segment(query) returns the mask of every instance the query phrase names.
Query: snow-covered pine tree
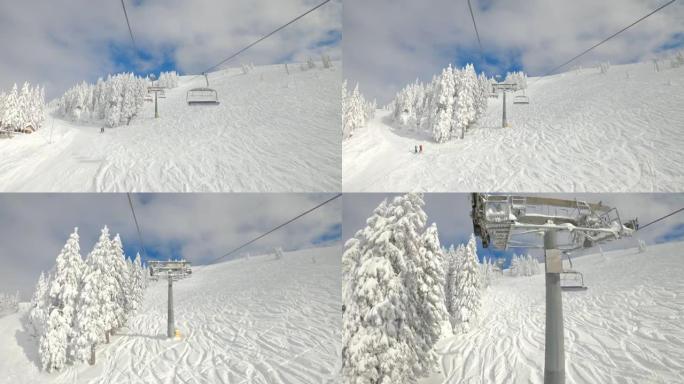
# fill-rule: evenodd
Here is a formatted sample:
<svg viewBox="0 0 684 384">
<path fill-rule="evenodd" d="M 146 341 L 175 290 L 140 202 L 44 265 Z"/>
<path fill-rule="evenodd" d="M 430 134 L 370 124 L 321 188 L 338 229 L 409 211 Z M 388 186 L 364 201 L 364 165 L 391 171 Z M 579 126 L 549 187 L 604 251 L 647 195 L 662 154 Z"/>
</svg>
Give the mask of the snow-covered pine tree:
<svg viewBox="0 0 684 384">
<path fill-rule="evenodd" d="M 444 262 L 443 266 L 444 274 L 444 298 L 445 308 L 447 312 L 447 316 L 450 316 L 450 308 L 452 308 L 452 304 L 454 296 L 455 280 L 454 276 L 456 267 L 456 251 L 452 243 L 448 249 L 443 252 L 444 256 Z"/>
<path fill-rule="evenodd" d="M 414 270 L 414 278 L 409 280 L 415 284 L 409 284 L 410 293 L 415 295 L 412 303 L 414 307 L 413 311 L 415 324 L 413 324 L 416 333 L 417 347 L 421 353 L 418 354 L 418 366 L 422 368 L 418 373 L 421 377 L 429 375 L 437 362 L 437 358 L 434 347 L 441 334 L 442 323 L 447 316 L 444 300 L 444 272 L 443 267 L 444 257 L 440 243 L 436 224 L 432 224 L 425 232 L 422 237 L 422 244 L 418 251 L 417 257 L 408 263 Z"/>
<path fill-rule="evenodd" d="M 100 271 L 101 279 L 97 288 L 100 301 L 100 311 L 103 317 L 103 323 L 105 327 L 105 334 L 103 335 L 108 344 L 110 334 L 117 324 L 117 312 L 118 281 L 114 274 L 116 273 L 113 261 L 111 240 L 109 234 L 109 230 L 106 225 L 102 230 L 100 237 L 94 248 L 89 256 L 88 261 L 92 269 L 96 269 Z"/>
<path fill-rule="evenodd" d="M 275 261 L 276 260 L 279 260 L 283 258 L 283 251 L 281 247 L 275 247 L 273 252 Z"/>
<path fill-rule="evenodd" d="M 477 256 L 476 243 L 475 237 L 471 234 L 469 241 L 465 248 L 461 266 L 458 272 L 458 294 L 456 302 L 457 309 L 453 318 L 454 331 L 468 332 L 472 327 L 478 316 L 481 305 L 481 282 L 479 264 Z"/>
<path fill-rule="evenodd" d="M 461 268 L 463 267 L 463 260 L 465 256 L 465 248 L 461 243 L 455 250 L 453 245 L 450 247 L 448 256 L 447 269 L 445 273 L 445 302 L 447 311 L 449 315 L 449 319 L 453 328 L 460 309 L 460 303 L 459 298 L 461 294 L 460 289 Z"/>
<path fill-rule="evenodd" d="M 342 261 L 343 269 L 343 354 L 342 372 L 345 382 L 352 384 L 373 383 L 377 384 L 406 383 L 415 381 L 412 368 L 417 360 L 414 335 L 411 328 L 407 325 L 407 316 L 409 308 L 407 291 L 402 279 L 407 270 L 403 252 L 396 246 L 392 228 L 393 223 L 388 216 L 390 208 L 385 200 L 374 211 L 373 215 L 367 220 L 367 226 L 346 243 Z"/>
<path fill-rule="evenodd" d="M 518 255 L 514 254 L 512 256 L 510 265 L 509 269 L 510 275 L 515 277 L 520 275 L 522 266 L 519 258 Z"/>
<path fill-rule="evenodd" d="M 482 288 L 486 288 L 490 286 L 491 284 L 491 270 L 490 266 L 491 266 L 487 258 L 485 257 L 480 265 L 481 286 Z"/>
<path fill-rule="evenodd" d="M 32 327 L 33 334 L 39 338 L 41 337 L 44 332 L 44 328 L 47 322 L 48 309 L 47 302 L 48 304 L 47 298 L 49 283 L 49 277 L 48 279 L 42 271 L 37 283 L 32 297 L 31 304 L 28 315 L 29 321 Z"/>
<path fill-rule="evenodd" d="M 0 119 L 4 128 L 10 130 L 15 130 L 19 123 L 18 121 L 20 117 L 18 112 L 19 108 L 19 96 L 17 86 L 15 83 L 10 92 L 6 96 L 5 100 L 4 113 Z"/>
<path fill-rule="evenodd" d="M 433 138 L 436 142 L 441 143 L 448 141 L 451 136 L 451 127 L 454 103 L 454 97 L 456 89 L 456 85 L 454 82 L 454 71 L 450 64 L 449 67 L 443 70 L 441 76 L 437 77 L 437 82 L 434 88 L 435 93 L 433 102 L 430 113 L 432 117 L 431 124 L 431 129 Z"/>
<path fill-rule="evenodd" d="M 49 371 L 61 369 L 67 361 L 69 361 L 73 351 L 72 342 L 74 335 L 72 328 L 76 309 L 76 302 L 80 286 L 83 267 L 83 262 L 81 258 L 77 228 L 75 228 L 57 258 L 55 268 L 48 288 L 46 313 L 48 314 L 47 323 L 41 336 L 40 343 L 41 360 L 43 364 L 43 368 Z"/>
<path fill-rule="evenodd" d="M 452 135 L 458 135 L 463 138 L 467 129 L 471 123 L 475 121 L 476 115 L 476 96 L 478 84 L 476 75 L 472 64 L 468 64 L 463 70 L 455 71 L 456 82 L 457 86 L 457 98 L 453 109 L 452 126 Z"/>
<path fill-rule="evenodd" d="M 112 334 L 114 330 L 124 326 L 127 320 L 127 316 L 130 306 L 128 293 L 129 277 L 125 256 L 123 250 L 123 246 L 119 234 L 116 234 L 114 238 L 110 243 L 109 256 L 109 260 L 115 281 L 116 279 L 114 300 L 116 304 L 114 308 L 114 316 L 115 320 L 112 325 Z"/>
<path fill-rule="evenodd" d="M 641 253 L 645 252 L 647 247 L 646 246 L 646 242 L 643 240 L 639 239 L 638 242 L 638 249 L 639 253 Z"/>
<path fill-rule="evenodd" d="M 60 310 L 56 307 L 52 307 L 47 318 L 46 324 L 44 328 L 44 332 L 40 339 L 39 346 L 39 354 L 43 369 L 49 372 L 56 370 L 61 370 L 67 362 L 67 346 L 70 327 Z"/>
<path fill-rule="evenodd" d="M 107 299 L 105 295 L 106 293 L 102 286 L 102 273 L 100 269 L 94 265 L 90 254 L 87 259 L 77 304 L 77 312 L 74 324 L 75 336 L 74 343 L 75 359 L 84 362 L 88 361 L 91 365 L 95 363 L 95 347 L 103 338 L 105 332 L 106 332 L 105 319 L 103 312 L 103 302 Z"/>
<path fill-rule="evenodd" d="M 134 261 L 132 265 L 132 292 L 133 296 L 132 300 L 133 304 L 132 310 L 134 311 L 141 307 L 145 285 L 145 271 L 143 267 L 142 268 L 141 258 L 138 252 Z"/>
</svg>

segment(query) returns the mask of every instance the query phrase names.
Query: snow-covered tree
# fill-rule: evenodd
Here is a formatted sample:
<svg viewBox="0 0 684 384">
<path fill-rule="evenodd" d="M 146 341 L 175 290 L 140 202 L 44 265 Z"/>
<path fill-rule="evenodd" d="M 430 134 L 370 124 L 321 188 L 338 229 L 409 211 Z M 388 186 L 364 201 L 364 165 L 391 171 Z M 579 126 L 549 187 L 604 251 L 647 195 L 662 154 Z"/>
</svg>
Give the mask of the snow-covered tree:
<svg viewBox="0 0 684 384">
<path fill-rule="evenodd" d="M 95 347 L 102 340 L 107 329 L 105 323 L 106 317 L 103 311 L 103 302 L 107 300 L 106 293 L 102 286 L 102 273 L 101 269 L 94 265 L 90 255 L 86 264 L 77 306 L 78 309 L 74 325 L 76 338 L 74 343 L 75 359 L 83 362 L 87 361 L 91 364 L 95 364 Z"/>
<path fill-rule="evenodd" d="M 61 369 L 73 351 L 72 342 L 74 338 L 73 325 L 77 301 L 83 268 L 83 263 L 80 252 L 78 231 L 76 227 L 57 257 L 55 268 L 48 286 L 46 302 L 47 324 L 43 327 L 44 331 L 41 335 L 40 342 L 41 360 L 45 369 L 49 371 Z"/>
<path fill-rule="evenodd" d="M 431 134 L 434 140 L 439 143 L 445 142 L 455 137 L 463 137 L 465 130 L 475 122 L 485 113 L 487 106 L 487 99 L 491 89 L 490 80 L 483 74 L 477 75 L 472 64 L 468 64 L 462 69 L 452 68 L 450 64 L 440 75 L 433 77 L 432 82 L 424 85 L 417 80 L 399 91 L 391 104 L 392 118 L 401 125 L 413 127 L 424 130 Z"/>
<path fill-rule="evenodd" d="M 179 79 L 178 75 L 176 71 L 171 71 L 165 72 L 160 73 L 157 83 L 158 86 L 168 88 L 170 89 L 175 88 L 178 86 Z"/>
<path fill-rule="evenodd" d="M 59 100 L 58 114 L 74 121 L 95 122 L 102 123 L 109 127 L 113 127 L 129 123 L 134 117 L 138 115 L 144 103 L 144 99 L 147 92 L 147 80 L 136 76 L 131 73 L 125 73 L 114 75 L 109 75 L 106 80 L 98 79 L 97 84 L 90 84 L 83 82 L 66 91 Z M 173 76 L 169 75 L 164 79 L 169 84 L 173 83 Z"/>
<path fill-rule="evenodd" d="M 39 352 L 43 369 L 49 372 L 62 369 L 67 361 L 68 336 L 70 331 L 70 327 L 62 313 L 58 308 L 53 307 L 49 313 L 43 335 L 40 339 Z"/>
<path fill-rule="evenodd" d="M 513 254 L 509 271 L 511 276 L 530 276 L 535 275 L 540 273 L 541 268 L 537 260 L 530 255 L 519 255 Z"/>
<path fill-rule="evenodd" d="M 13 313 L 18 311 L 19 295 L 18 291 L 15 295 L 7 294 L 0 292 L 0 315 L 8 313 Z"/>
<path fill-rule="evenodd" d="M 127 319 L 127 315 L 131 306 L 129 294 L 129 275 L 128 271 L 122 243 L 119 234 L 116 234 L 114 238 L 110 243 L 109 260 L 113 272 L 113 276 L 116 281 L 115 288 L 115 295 L 114 300 L 116 304 L 114 309 L 115 319 L 113 326 L 113 330 L 121 327 L 125 325 Z"/>
<path fill-rule="evenodd" d="M 0 129 L 13 132 L 15 131 L 30 132 L 37 130 L 41 127 L 45 117 L 45 112 L 44 89 L 38 86 L 33 87 L 27 82 L 18 90 L 16 83 L 9 93 L 0 92 Z"/>
<path fill-rule="evenodd" d="M 275 259 L 278 260 L 282 259 L 283 257 L 283 249 L 280 247 L 275 247 L 273 253 Z"/>
<path fill-rule="evenodd" d="M 352 136 L 354 131 L 359 128 L 364 127 L 374 116 L 376 108 L 376 101 L 368 102 L 359 91 L 359 86 L 357 83 L 352 92 L 348 92 L 347 87 L 347 81 L 345 80 L 342 85 L 342 126 L 343 140 Z"/>
<path fill-rule="evenodd" d="M 642 253 L 646 251 L 647 245 L 646 247 L 646 242 L 643 240 L 639 239 L 638 242 L 638 247 L 639 253 Z"/>
<path fill-rule="evenodd" d="M 409 270 L 410 282 L 409 286 L 410 292 L 416 296 L 412 302 L 414 308 L 411 312 L 414 314 L 417 346 L 422 353 L 418 353 L 419 365 L 423 369 L 419 374 L 423 376 L 430 375 L 430 369 L 437 364 L 437 357 L 434 351 L 434 346 L 440 337 L 442 322 L 447 316 L 444 300 L 444 272 L 443 267 L 444 257 L 440 243 L 436 224 L 432 224 L 425 232 L 422 239 L 422 244 L 415 259 L 412 264 L 413 271 Z"/>
<path fill-rule="evenodd" d="M 515 84 L 515 90 L 523 90 L 527 88 L 527 76 L 524 72 L 520 71 L 516 71 L 512 72 L 508 72 L 505 79 L 504 83 L 511 83 Z"/>
<path fill-rule="evenodd" d="M 450 64 L 449 67 L 443 70 L 442 74 L 438 79 L 435 89 L 434 102 L 430 113 L 433 139 L 438 143 L 442 143 L 447 141 L 451 138 L 452 132 L 452 121 L 454 114 L 454 101 L 456 94 L 456 78 L 455 73 Z"/>
<path fill-rule="evenodd" d="M 471 234 L 469 241 L 463 249 L 462 257 L 458 258 L 460 262 L 460 268 L 456 271 L 457 281 L 457 285 L 455 290 L 457 294 L 454 301 L 451 315 L 452 325 L 455 331 L 467 332 L 471 329 L 478 316 L 481 305 L 481 282 L 479 264 L 477 254 L 475 237 Z"/>
<path fill-rule="evenodd" d="M 44 332 L 44 328 L 47 322 L 48 312 L 48 299 L 49 277 L 45 276 L 44 272 L 41 272 L 39 279 L 37 283 L 32 297 L 31 304 L 28 315 L 29 321 L 33 329 L 33 335 L 40 337 Z"/>
<path fill-rule="evenodd" d="M 343 340 L 343 375 L 348 383 L 413 383 L 419 377 L 427 374 L 434 365 L 433 346 L 439 335 L 439 323 L 444 316 L 442 300 L 441 253 L 436 227 L 425 230 L 426 215 L 423 209 L 424 203 L 421 194 L 410 194 L 396 198 L 390 203 L 383 201 L 367 221 L 367 226 L 346 243 L 343 258 Z"/>
</svg>

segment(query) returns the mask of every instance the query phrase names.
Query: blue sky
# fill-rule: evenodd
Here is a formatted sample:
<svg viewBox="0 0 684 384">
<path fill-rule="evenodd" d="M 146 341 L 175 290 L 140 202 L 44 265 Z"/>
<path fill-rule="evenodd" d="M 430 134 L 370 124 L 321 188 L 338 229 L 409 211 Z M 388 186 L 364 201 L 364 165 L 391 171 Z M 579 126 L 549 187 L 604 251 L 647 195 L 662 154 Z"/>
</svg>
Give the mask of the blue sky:
<svg viewBox="0 0 684 384">
<path fill-rule="evenodd" d="M 133 194 L 132 197 L 149 259 L 186 259 L 197 265 L 209 262 L 329 198 L 331 194 Z M 75 227 L 79 228 L 81 253 L 84 258 L 95 244 L 104 225 L 108 226 L 111 235 L 121 234 L 125 253 L 132 258 L 138 251 L 142 252 L 126 195 L 100 193 L 95 194 L 0 194 L 0 261 L 4 264 L 0 274 L 0 292 L 13 292 L 19 289 L 24 295 L 29 293 L 41 271 L 51 270 L 57 255 Z M 271 252 L 274 247 L 282 247 L 285 251 L 338 244 L 341 236 L 341 203 L 339 198 L 243 249 L 226 259 L 239 258 L 249 252 L 253 255 Z"/>
<path fill-rule="evenodd" d="M 343 43 L 345 76 L 352 84 L 358 82 L 363 93 L 370 98 L 377 98 L 381 104 L 387 103 L 400 88 L 416 79 L 428 81 L 450 63 L 459 66 L 474 62 L 477 71 L 490 76 L 516 70 L 523 70 L 532 76 L 543 74 L 616 32 L 665 3 L 667 0 L 606 0 L 599 2 L 592 0 L 530 0 L 522 2 L 508 1 L 471 0 L 484 53 L 482 58 L 466 1 L 433 0 L 428 4 L 403 0 L 377 0 L 371 3 L 361 0 L 346 0 L 343 12 L 343 28 L 346 34 Z M 565 71 L 576 65 L 591 66 L 604 61 L 616 64 L 650 60 L 655 57 L 664 57 L 684 47 L 684 3 L 676 2 L 561 70 Z"/>
<path fill-rule="evenodd" d="M 134 51 L 120 1 L 96 2 L 85 0 L 74 0 L 57 4 L 49 0 L 33 0 L 26 2 L 0 2 L 0 85 L 0 89 L 10 88 L 12 84 L 27 81 L 45 86 L 49 98 L 56 97 L 75 84 L 84 80 L 92 82 L 109 74 L 125 71 L 143 75 L 171 70 L 186 74 L 199 73 L 318 4 L 309 0 L 241 0 L 235 1 L 205 0 L 146 0 L 124 0 L 138 50 Z M 258 65 L 305 61 L 307 57 L 318 57 L 322 54 L 328 54 L 334 59 L 341 59 L 341 0 L 334 0 L 245 52 L 227 65 L 236 66 L 247 63 Z"/>
</svg>

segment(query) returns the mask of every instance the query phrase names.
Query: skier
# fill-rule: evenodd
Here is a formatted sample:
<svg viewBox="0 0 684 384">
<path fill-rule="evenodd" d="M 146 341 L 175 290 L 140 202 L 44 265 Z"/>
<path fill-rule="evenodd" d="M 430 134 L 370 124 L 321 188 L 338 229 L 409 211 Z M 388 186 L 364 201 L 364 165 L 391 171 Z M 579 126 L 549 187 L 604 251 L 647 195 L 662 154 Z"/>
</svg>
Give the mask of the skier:
<svg viewBox="0 0 684 384">
<path fill-rule="evenodd" d="M 420 153 L 424 152 L 423 151 L 423 149 L 422 144 L 418 147 L 420 147 Z"/>
<path fill-rule="evenodd" d="M 418 153 L 418 146 L 416 146 L 418 145 L 414 146 L 414 153 Z"/>
</svg>

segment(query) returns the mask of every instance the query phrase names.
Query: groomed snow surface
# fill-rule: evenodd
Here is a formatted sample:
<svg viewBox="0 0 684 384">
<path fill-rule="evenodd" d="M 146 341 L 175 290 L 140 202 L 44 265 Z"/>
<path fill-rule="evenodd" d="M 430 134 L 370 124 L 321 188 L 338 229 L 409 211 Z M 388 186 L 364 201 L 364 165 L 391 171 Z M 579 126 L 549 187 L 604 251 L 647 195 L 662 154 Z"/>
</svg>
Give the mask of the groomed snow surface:
<svg viewBox="0 0 684 384">
<path fill-rule="evenodd" d="M 343 141 L 343 190 L 347 192 L 373 192 L 407 190 L 436 192 L 479 191 L 597 192 L 680 191 L 684 188 L 684 136 L 681 131 L 684 126 L 684 67 L 674 68 L 661 64 L 661 71 L 656 74 L 652 62 L 612 66 L 607 74 L 600 74 L 598 68 L 588 68 L 543 78 L 528 79 L 530 105 L 512 104 L 512 93 L 507 96 L 507 115 L 510 128 L 502 128 L 502 98 L 490 98 L 487 114 L 468 131 L 464 140 L 455 139 L 443 144 L 436 144 L 427 133 L 394 127 L 388 112 L 381 109 L 367 127 L 358 129 L 349 140 Z M 423 154 L 413 154 L 414 146 L 423 144 Z"/>
<path fill-rule="evenodd" d="M 255 383 L 337 383 L 341 348 L 341 305 L 340 246 L 285 253 L 280 261 L 268 255 L 194 268 L 191 277 L 174 283 L 175 322 L 182 335 L 182 341 L 166 339 L 167 281 L 152 282 L 146 292 L 142 310 L 130 319 L 127 327 L 118 331 L 110 344 L 98 347 L 97 364 L 91 367 L 86 364 L 68 367 L 60 373 L 48 374 L 38 368 L 37 341 L 31 337 L 22 322 L 23 312 L 0 318 L 0 383 Z"/>
<path fill-rule="evenodd" d="M 684 272 L 684 242 L 650 246 L 645 253 L 638 253 L 636 248 L 579 257 L 573 260 L 575 269 L 583 273 L 588 290 L 583 292 L 566 292 L 562 293 L 565 333 L 566 383 L 680 383 L 684 382 Z M 467 334 L 446 338 L 438 343 L 436 349 L 440 358 L 442 374 L 436 374 L 420 383 L 543 383 L 545 324 L 545 291 L 544 274 L 528 277 L 505 277 L 496 281 L 484 294 L 480 325 Z"/>
<path fill-rule="evenodd" d="M 12 140 L 0 135 L 0 191 L 57 191 L 61 192 L 116 191 L 199 192 L 204 191 L 287 192 L 331 191 L 340 189 L 341 137 L 340 97 L 341 91 L 341 63 L 337 61 L 332 69 L 317 68 L 301 71 L 298 65 L 290 65 L 290 76 L 282 65 L 256 67 L 246 75 L 237 67 L 209 74 L 210 86 L 218 91 L 220 105 L 187 106 L 185 93 L 192 88 L 205 86 L 204 77 L 181 76 L 179 88 L 167 90 L 165 99 L 159 99 L 160 119 L 154 119 L 154 103 L 145 103 L 143 113 L 129 125 L 105 130 L 105 134 L 100 134 L 100 126 L 75 124 L 49 115 L 42 129 L 31 135 L 17 135 Z"/>
</svg>

